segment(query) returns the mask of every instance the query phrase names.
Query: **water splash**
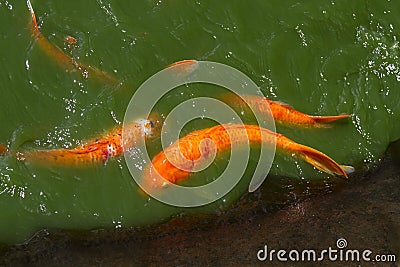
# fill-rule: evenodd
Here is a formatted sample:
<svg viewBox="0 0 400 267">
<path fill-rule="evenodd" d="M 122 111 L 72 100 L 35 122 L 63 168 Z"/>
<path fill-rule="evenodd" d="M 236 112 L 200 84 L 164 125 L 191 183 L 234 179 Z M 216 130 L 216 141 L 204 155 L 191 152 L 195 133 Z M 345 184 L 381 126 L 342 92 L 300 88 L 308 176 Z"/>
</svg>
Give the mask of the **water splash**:
<svg viewBox="0 0 400 267">
<path fill-rule="evenodd" d="M 393 24 L 389 24 L 389 29 L 388 29 L 379 23 L 372 23 L 369 29 L 364 26 L 358 26 L 356 34 L 356 42 L 362 45 L 362 46 L 370 51 L 370 55 L 368 56 L 367 63 L 361 69 L 366 72 L 371 72 L 379 78 L 383 78 L 389 76 L 395 76 L 397 81 L 400 81 L 400 66 L 399 59 L 400 51 L 399 42 L 396 36 L 396 31 Z"/>
</svg>

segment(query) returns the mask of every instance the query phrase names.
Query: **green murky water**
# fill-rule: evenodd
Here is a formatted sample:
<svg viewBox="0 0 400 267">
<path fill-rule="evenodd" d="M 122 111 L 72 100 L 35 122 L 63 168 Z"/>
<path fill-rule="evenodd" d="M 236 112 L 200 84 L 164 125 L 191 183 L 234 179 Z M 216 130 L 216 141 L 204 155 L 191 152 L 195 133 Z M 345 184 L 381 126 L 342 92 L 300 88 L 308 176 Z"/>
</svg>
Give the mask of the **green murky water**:
<svg viewBox="0 0 400 267">
<path fill-rule="evenodd" d="M 44 53 L 34 41 L 30 28 L 30 15 L 24 1 L 8 1 L 0 0 L 1 40 L 0 141 L 14 149 L 74 147 L 83 140 L 102 133 L 122 120 L 130 97 L 143 81 L 170 63 L 184 59 L 217 61 L 237 68 L 253 79 L 270 99 L 286 102 L 302 112 L 319 115 L 354 114 L 349 120 L 337 124 L 331 129 L 293 129 L 277 126 L 277 131 L 300 143 L 314 147 L 334 158 L 339 163 L 353 165 L 359 169 L 379 160 L 389 143 L 400 138 L 400 66 L 399 62 L 400 4 L 395 1 L 309 1 L 303 4 L 296 1 L 252 1 L 248 3 L 236 1 L 125 1 L 118 0 L 76 1 L 33 1 L 33 5 L 44 36 L 83 63 L 92 65 L 113 74 L 125 84 L 119 90 L 94 79 L 87 79 L 76 73 L 67 72 Z M 161 222 L 180 210 L 148 199 L 139 194 L 122 157 L 87 169 L 61 168 L 41 168 L 18 162 L 12 155 L 0 158 L 0 243 L 21 243 L 41 228 L 92 229 L 104 227 L 128 227 Z M 291 177 L 294 183 L 303 180 L 332 179 L 305 164 L 286 157 L 278 156 L 270 173 L 275 175 Z M 188 212 L 218 212 L 237 200 L 246 191 L 248 180 L 244 179 L 227 197 L 210 206 Z M 160 107 L 166 110 L 192 93 L 187 87 L 185 91 L 175 91 Z M 62 41 L 67 34 L 77 39 L 76 47 L 70 47 Z M 211 86 L 201 85 L 201 95 L 213 95 L 215 91 Z M 228 158 L 223 156 L 211 171 L 217 174 Z M 185 129 L 206 127 L 207 122 L 190 125 Z M 250 164 L 254 167 L 257 157 L 253 155 Z M 251 166 L 245 176 L 251 178 Z"/>
</svg>

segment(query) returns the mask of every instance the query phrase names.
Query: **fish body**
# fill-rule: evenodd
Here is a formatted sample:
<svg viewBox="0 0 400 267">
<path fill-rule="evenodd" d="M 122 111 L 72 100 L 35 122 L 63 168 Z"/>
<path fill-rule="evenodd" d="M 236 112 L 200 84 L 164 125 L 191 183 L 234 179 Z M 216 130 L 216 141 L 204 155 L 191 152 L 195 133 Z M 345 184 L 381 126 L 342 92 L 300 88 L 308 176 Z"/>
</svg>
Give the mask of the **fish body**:
<svg viewBox="0 0 400 267">
<path fill-rule="evenodd" d="M 244 106 L 244 102 L 248 104 L 250 108 L 257 112 L 261 114 L 269 115 L 270 114 L 269 110 L 265 110 L 265 101 L 269 106 L 270 110 L 274 119 L 279 122 L 283 124 L 294 126 L 303 127 L 309 127 L 322 128 L 329 127 L 331 122 L 341 119 L 347 118 L 352 115 L 346 114 L 331 116 L 314 116 L 306 114 L 296 110 L 290 106 L 284 103 L 277 101 L 273 101 L 266 98 L 262 96 L 252 95 L 244 95 L 240 101 L 239 97 L 224 96 L 223 99 L 227 101 L 232 104 L 237 105 L 237 103 L 242 103 L 238 105 Z"/>
<path fill-rule="evenodd" d="M 27 0 L 27 6 L 30 11 L 32 19 L 32 31 L 34 36 L 42 50 L 46 53 L 58 63 L 69 69 L 71 71 L 79 71 L 85 78 L 91 77 L 95 77 L 108 84 L 116 86 L 120 84 L 120 81 L 111 75 L 95 67 L 91 66 L 86 66 L 80 63 L 74 59 L 70 56 L 64 53 L 60 48 L 53 44 L 40 32 L 32 5 L 31 6 L 30 0 Z"/>
<path fill-rule="evenodd" d="M 282 135 L 256 125 L 228 124 L 224 124 L 193 132 L 186 136 L 178 140 L 158 154 L 153 158 L 152 163 L 145 170 L 142 187 L 143 186 L 146 192 L 153 192 L 167 185 L 166 181 L 176 184 L 187 179 L 195 168 L 199 165 L 206 159 L 215 153 L 226 151 L 230 148 L 249 143 L 252 144 L 259 144 L 276 145 L 277 150 L 291 155 L 295 155 L 303 159 L 320 170 L 328 173 L 343 176 L 347 178 L 347 174 L 355 170 L 350 166 L 342 166 L 338 164 L 328 156 L 310 147 L 296 143 Z M 209 140 L 206 142 L 201 140 Z"/>
<path fill-rule="evenodd" d="M 124 125 L 124 134 L 127 136 L 122 137 L 123 127 L 119 126 L 104 135 L 92 140 L 87 141 L 83 144 L 73 149 L 61 149 L 35 150 L 16 153 L 18 159 L 22 161 L 27 161 L 33 163 L 37 163 L 55 165 L 60 165 L 71 166 L 69 165 L 83 166 L 95 163 L 104 162 L 113 157 L 116 157 L 122 154 L 126 149 L 135 145 L 143 136 L 148 137 L 154 134 L 153 130 L 154 126 L 153 122 L 148 120 L 140 120 L 126 125 Z"/>
</svg>

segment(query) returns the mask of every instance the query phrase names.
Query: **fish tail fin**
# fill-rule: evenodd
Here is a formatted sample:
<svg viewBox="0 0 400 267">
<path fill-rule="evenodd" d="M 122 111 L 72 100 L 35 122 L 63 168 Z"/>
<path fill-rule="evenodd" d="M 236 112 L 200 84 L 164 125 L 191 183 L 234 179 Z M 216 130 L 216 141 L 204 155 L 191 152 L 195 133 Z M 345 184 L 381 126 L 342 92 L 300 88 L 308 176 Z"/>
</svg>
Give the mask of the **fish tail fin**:
<svg viewBox="0 0 400 267">
<path fill-rule="evenodd" d="M 338 165 L 347 173 L 345 174 L 350 174 L 354 172 L 355 170 L 356 169 L 352 166 L 346 165 Z"/>
<path fill-rule="evenodd" d="M 39 33 L 39 29 L 36 18 L 32 5 L 30 1 L 31 0 L 27 0 L 27 5 L 29 10 L 31 14 L 33 26 L 34 33 L 37 34 Z"/>
<path fill-rule="evenodd" d="M 342 115 L 328 116 L 311 116 L 311 117 L 316 123 L 320 125 L 320 127 L 329 127 L 328 123 L 330 123 L 334 121 L 347 118 L 351 116 L 351 114 L 340 114 Z"/>
<path fill-rule="evenodd" d="M 334 175 L 334 174 L 342 176 L 348 178 L 348 174 L 354 172 L 354 167 L 350 166 L 341 165 L 337 164 L 334 160 L 329 157 L 321 152 L 309 147 L 301 145 L 300 149 L 296 153 L 307 162 L 323 172 Z"/>
</svg>

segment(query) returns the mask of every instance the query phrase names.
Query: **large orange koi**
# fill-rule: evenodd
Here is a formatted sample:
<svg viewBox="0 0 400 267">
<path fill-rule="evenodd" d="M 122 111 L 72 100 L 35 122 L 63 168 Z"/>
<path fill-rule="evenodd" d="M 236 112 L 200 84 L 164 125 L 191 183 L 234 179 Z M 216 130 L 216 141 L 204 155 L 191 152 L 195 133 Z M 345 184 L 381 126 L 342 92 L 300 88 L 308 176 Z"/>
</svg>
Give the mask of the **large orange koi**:
<svg viewBox="0 0 400 267">
<path fill-rule="evenodd" d="M 153 192 L 162 188 L 167 185 L 166 180 L 172 183 L 178 183 L 187 179 L 190 175 L 192 170 L 199 166 L 206 159 L 215 153 L 226 151 L 232 146 L 233 147 L 249 142 L 251 144 L 257 144 L 264 143 L 268 145 L 274 145 L 275 141 L 277 150 L 296 156 L 304 160 L 318 169 L 327 173 L 343 176 L 347 178 L 347 174 L 354 171 L 354 167 L 340 165 L 326 155 L 310 147 L 299 144 L 281 135 L 256 125 L 225 124 L 193 132 L 177 141 L 154 157 L 151 164 L 146 168 L 143 179 L 143 183 L 144 189 L 148 192 Z M 215 145 L 207 142 L 200 147 L 200 141 L 210 139 Z M 168 159 L 172 159 L 173 165 Z"/>
<path fill-rule="evenodd" d="M 38 150 L 19 152 L 16 153 L 18 159 L 22 161 L 27 161 L 33 163 L 60 165 L 72 165 L 83 166 L 95 163 L 104 162 L 113 157 L 116 157 L 122 154 L 126 149 L 135 145 L 143 136 L 148 137 L 152 137 L 155 133 L 156 123 L 150 120 L 139 120 L 124 126 L 124 132 L 127 136 L 122 137 L 123 127 L 119 126 L 104 135 L 89 141 L 84 142 L 84 144 L 72 149 L 60 149 Z M 7 153 L 7 148 L 0 144 L 0 155 Z"/>
<path fill-rule="evenodd" d="M 239 105 L 243 107 L 245 106 L 243 100 L 249 105 L 249 107 L 253 109 L 261 114 L 267 114 L 270 112 L 262 108 L 266 101 L 269 106 L 273 117 L 273 118 L 280 123 L 294 126 L 309 127 L 325 128 L 330 126 L 329 123 L 341 119 L 347 118 L 352 115 L 346 114 L 337 115 L 331 116 L 314 116 L 303 113 L 296 110 L 287 104 L 277 101 L 273 101 L 261 96 L 251 95 L 242 95 L 242 100 L 236 96 L 223 96 L 222 98 L 230 103 L 234 105 Z"/>
<path fill-rule="evenodd" d="M 32 28 L 33 34 L 37 41 L 39 45 L 43 50 L 46 53 L 58 63 L 66 67 L 72 71 L 79 71 L 85 77 L 95 77 L 111 85 L 115 86 L 120 84 L 120 81 L 111 75 L 95 67 L 91 66 L 86 66 L 80 63 L 74 59 L 70 56 L 66 54 L 58 47 L 50 42 L 40 31 L 37 23 L 35 14 L 32 6 L 29 0 L 27 0 L 27 6 L 30 11 L 32 19 L 33 26 Z"/>
</svg>

